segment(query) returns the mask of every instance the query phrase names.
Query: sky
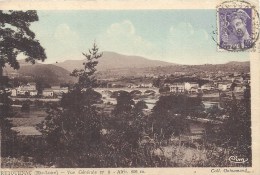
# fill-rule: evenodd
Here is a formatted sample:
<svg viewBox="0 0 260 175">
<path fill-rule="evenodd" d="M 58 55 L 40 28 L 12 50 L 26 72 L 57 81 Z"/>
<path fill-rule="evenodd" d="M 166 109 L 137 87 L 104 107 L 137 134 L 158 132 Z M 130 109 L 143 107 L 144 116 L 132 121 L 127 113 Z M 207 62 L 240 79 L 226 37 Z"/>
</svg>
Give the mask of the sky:
<svg viewBox="0 0 260 175">
<path fill-rule="evenodd" d="M 55 11 L 37 11 L 39 17 L 39 21 L 32 23 L 31 28 L 35 33 L 37 38 L 45 49 L 47 56 L 46 63 L 61 62 L 67 60 L 77 60 L 84 59 L 82 52 L 86 52 L 90 49 L 95 41 L 102 51 L 110 51 L 120 53 L 120 54 L 142 56 L 151 59 L 164 61 L 181 64 L 216 64 L 225 63 L 231 61 L 248 61 L 248 53 L 221 52 L 217 50 L 216 42 L 212 38 L 212 33 L 216 28 L 216 17 L 215 10 L 89 10 L 59 11 Z"/>
</svg>

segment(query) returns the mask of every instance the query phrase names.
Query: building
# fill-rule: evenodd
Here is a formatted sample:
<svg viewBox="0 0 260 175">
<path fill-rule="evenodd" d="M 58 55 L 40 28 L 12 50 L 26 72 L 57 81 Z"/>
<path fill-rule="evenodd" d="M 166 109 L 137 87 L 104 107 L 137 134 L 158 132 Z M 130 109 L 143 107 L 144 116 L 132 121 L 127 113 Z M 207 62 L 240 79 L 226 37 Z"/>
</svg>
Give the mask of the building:
<svg viewBox="0 0 260 175">
<path fill-rule="evenodd" d="M 228 82 L 222 82 L 218 83 L 218 89 L 222 91 L 226 91 L 230 89 L 232 83 Z"/>
<path fill-rule="evenodd" d="M 36 89 L 36 83 L 27 83 L 27 84 L 20 86 L 17 88 L 17 95 L 26 95 L 26 94 L 30 95 L 32 91 L 32 94 L 36 94 L 34 93 L 37 92 L 36 96 L 38 93 L 38 91 Z"/>
<path fill-rule="evenodd" d="M 25 85 L 19 86 L 20 90 L 25 91 L 35 91 L 36 89 L 36 83 L 28 83 Z"/>
<path fill-rule="evenodd" d="M 246 88 L 247 87 L 241 84 L 238 85 L 234 87 L 234 92 L 244 92 L 244 91 Z"/>
<path fill-rule="evenodd" d="M 185 91 L 185 87 L 184 83 L 174 83 L 169 86 L 170 90 L 170 92 L 181 93 L 183 93 Z"/>
<path fill-rule="evenodd" d="M 37 96 L 38 95 L 38 91 L 36 90 L 34 91 L 29 91 L 29 95 L 32 96 Z"/>
<path fill-rule="evenodd" d="M 139 87 L 146 88 L 152 88 L 153 86 L 153 84 L 151 83 L 143 83 L 139 85 Z"/>
<path fill-rule="evenodd" d="M 12 89 L 11 92 L 11 96 L 16 97 L 17 95 L 17 90 L 16 89 Z"/>
<path fill-rule="evenodd" d="M 57 95 L 62 95 L 64 93 L 68 93 L 69 89 L 68 87 L 53 86 L 50 88 L 52 89 L 54 94 Z"/>
<path fill-rule="evenodd" d="M 42 91 L 42 96 L 45 97 L 53 97 L 54 95 L 53 89 L 49 88 L 45 89 Z"/>
<path fill-rule="evenodd" d="M 214 85 L 210 84 L 211 83 L 207 83 L 201 86 L 201 90 L 209 90 L 207 91 L 212 90 L 214 89 Z"/>
<path fill-rule="evenodd" d="M 199 84 L 195 82 L 185 82 L 184 85 L 185 90 L 189 92 L 198 92 Z"/>
</svg>

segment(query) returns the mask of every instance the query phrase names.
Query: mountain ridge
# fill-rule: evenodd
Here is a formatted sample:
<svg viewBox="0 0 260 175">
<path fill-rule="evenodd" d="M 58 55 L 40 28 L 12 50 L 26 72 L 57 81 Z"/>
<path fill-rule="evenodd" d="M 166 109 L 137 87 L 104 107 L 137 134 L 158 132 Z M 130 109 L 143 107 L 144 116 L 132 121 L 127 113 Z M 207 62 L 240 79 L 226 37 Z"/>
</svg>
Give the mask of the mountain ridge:
<svg viewBox="0 0 260 175">
<path fill-rule="evenodd" d="M 163 61 L 157 60 L 151 60 L 144 57 L 139 56 L 125 55 L 113 52 L 104 51 L 102 57 L 98 59 L 99 63 L 97 66 L 97 70 L 100 71 L 112 69 L 123 68 L 138 68 L 151 67 L 164 66 L 171 65 L 175 65 L 175 63 L 171 63 Z M 83 65 L 84 59 L 80 59 L 82 60 L 67 60 L 63 62 L 57 63 L 55 65 L 59 66 L 66 69 L 70 71 Z"/>
<path fill-rule="evenodd" d="M 220 71 L 227 72 L 250 72 L 250 62 L 248 61 L 238 62 L 240 61 L 231 61 L 226 63 L 218 64 L 187 65 L 184 65 L 155 60 L 150 60 L 146 58 L 137 56 L 128 56 L 112 52 L 104 52 L 103 60 L 101 56 L 97 69 L 97 78 L 101 79 L 114 78 L 118 78 L 124 76 L 156 76 L 173 74 L 178 73 L 186 73 L 191 74 L 200 72 L 216 72 Z M 4 69 L 8 73 L 17 73 L 21 76 L 28 76 L 36 78 L 37 77 L 45 80 L 51 84 L 55 84 L 56 85 L 61 83 L 76 82 L 76 78 L 70 76 L 70 74 L 74 69 L 78 68 L 83 68 L 84 59 L 80 60 L 67 60 L 61 63 L 47 64 L 42 64 L 40 61 L 33 65 L 24 61 L 26 60 L 19 60 L 20 65 L 20 69 L 15 71 L 9 65 Z"/>
</svg>

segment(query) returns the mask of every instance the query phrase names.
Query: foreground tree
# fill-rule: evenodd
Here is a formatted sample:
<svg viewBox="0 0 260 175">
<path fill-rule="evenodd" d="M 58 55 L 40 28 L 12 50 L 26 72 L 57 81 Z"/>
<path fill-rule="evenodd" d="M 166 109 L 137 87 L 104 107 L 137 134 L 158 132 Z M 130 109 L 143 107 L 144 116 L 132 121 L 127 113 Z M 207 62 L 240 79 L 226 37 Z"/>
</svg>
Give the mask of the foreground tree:
<svg viewBox="0 0 260 175">
<path fill-rule="evenodd" d="M 12 125 L 9 119 L 8 118 L 12 117 L 14 114 L 11 104 L 12 104 L 12 100 L 9 97 L 10 93 L 9 95 L 6 91 L 1 92 L 3 93 L 0 92 L 0 117 L 1 141 L 1 156 L 4 157 L 9 156 L 13 156 L 15 155 L 16 143 L 16 132 L 15 132 L 11 129 L 12 127 Z"/>
<path fill-rule="evenodd" d="M 240 99 L 240 100 L 235 98 L 234 94 L 231 100 L 225 101 L 225 107 L 224 109 L 226 113 L 229 117 L 223 124 L 221 128 L 218 136 L 221 141 L 222 139 L 222 146 L 229 148 L 230 148 L 234 151 L 233 155 L 238 155 L 241 157 L 245 157 L 249 159 L 247 160 L 251 160 L 252 154 L 251 125 L 251 106 L 250 89 L 246 89 L 244 93 L 244 98 Z M 251 161 L 247 162 L 247 163 L 251 164 Z"/>
<path fill-rule="evenodd" d="M 173 133 L 175 136 L 179 136 L 182 133 L 187 131 L 187 123 L 185 119 L 188 115 L 192 115 L 196 117 L 204 110 L 202 102 L 200 98 L 190 97 L 188 97 L 184 95 L 170 95 L 168 96 L 161 96 L 159 100 L 156 103 L 156 104 L 153 109 L 152 117 L 153 119 L 152 130 L 161 140 L 170 138 Z"/>
<path fill-rule="evenodd" d="M 19 69 L 19 63 L 17 60 L 18 54 L 23 54 L 26 58 L 25 60 L 34 64 L 36 60 L 44 61 L 46 58 L 45 52 L 38 40 L 35 39 L 35 34 L 30 29 L 30 24 L 33 22 L 38 21 L 38 17 L 36 11 L 12 11 L 14 10 L 4 11 L 0 10 L 0 74 L 0 125 L 2 137 L 2 156 L 12 156 L 15 143 L 15 133 L 11 129 L 12 125 L 7 118 L 12 117 L 13 115 L 11 104 L 11 101 L 9 97 L 10 94 L 6 92 L 8 85 L 8 77 L 3 77 L 3 68 L 8 64 L 15 69 Z"/>
<path fill-rule="evenodd" d="M 84 65 L 84 69 L 73 71 L 72 75 L 78 77 L 78 81 L 68 94 L 64 94 L 61 100 L 61 105 L 59 108 L 55 107 L 49 109 L 48 115 L 43 123 L 38 126 L 47 142 L 47 147 L 45 148 L 45 152 L 53 163 L 60 167 L 93 167 L 100 166 L 100 161 L 99 152 L 101 141 L 101 119 L 95 106 L 96 103 L 100 100 L 101 96 L 93 90 L 96 80 L 94 74 L 96 70 L 96 66 L 98 62 L 97 59 L 103 55 L 97 52 L 99 51 L 95 43 L 92 49 L 87 53 L 83 53 L 86 59 Z"/>
<path fill-rule="evenodd" d="M 139 101 L 135 104 L 130 93 L 121 90 L 117 97 L 117 103 L 112 114 L 112 120 L 111 124 L 106 128 L 109 132 L 105 135 L 104 140 L 106 147 L 106 152 L 103 153 L 106 158 L 105 167 L 144 167 L 167 166 L 166 159 L 162 154 L 160 159 L 155 159 L 153 152 L 158 151 L 156 146 L 149 143 L 143 142 L 145 136 L 147 136 L 145 132 L 147 125 L 147 116 L 143 113 L 143 109 L 148 108 L 144 101 Z"/>
<path fill-rule="evenodd" d="M 0 10 L 0 37 L 1 41 L 0 46 L 0 78 L 3 74 L 3 69 L 7 63 L 14 69 L 19 69 L 19 64 L 17 60 L 17 56 L 22 53 L 25 55 L 27 62 L 34 64 L 36 60 L 44 61 L 46 58 L 45 52 L 43 48 L 40 44 L 38 40 L 35 39 L 35 34 L 31 31 L 29 27 L 32 22 L 38 21 L 38 16 L 36 11 L 11 11 L 13 10 L 5 11 Z"/>
</svg>

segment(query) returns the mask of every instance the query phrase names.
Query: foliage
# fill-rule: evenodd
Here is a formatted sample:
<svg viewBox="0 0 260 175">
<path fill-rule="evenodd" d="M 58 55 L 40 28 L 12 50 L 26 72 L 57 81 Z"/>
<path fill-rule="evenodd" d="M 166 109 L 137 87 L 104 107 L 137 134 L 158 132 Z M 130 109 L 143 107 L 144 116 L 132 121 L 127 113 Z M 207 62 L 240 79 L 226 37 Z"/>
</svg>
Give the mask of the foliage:
<svg viewBox="0 0 260 175">
<path fill-rule="evenodd" d="M 153 80 L 153 86 L 158 88 L 161 87 L 162 83 L 163 85 L 163 81 L 162 78 L 159 77 Z"/>
<path fill-rule="evenodd" d="M 163 113 L 167 111 L 171 111 L 174 114 L 180 114 L 189 115 L 193 114 L 197 112 L 200 112 L 205 109 L 204 108 L 201 98 L 195 97 L 189 97 L 185 95 L 170 95 L 166 96 L 161 96 L 157 102 L 153 110 L 155 113 Z"/>
<path fill-rule="evenodd" d="M 182 95 L 170 95 L 166 96 L 161 96 L 157 102 L 153 109 L 152 118 L 153 116 L 153 131 L 162 139 L 168 139 L 170 138 L 172 134 L 178 136 L 182 133 L 187 131 L 187 123 L 185 120 L 186 116 L 191 115 L 193 115 L 202 111 L 203 109 L 202 102 L 200 98 L 186 97 L 188 96 Z"/>
<path fill-rule="evenodd" d="M 249 93 L 245 93 L 245 95 L 243 99 L 239 100 L 237 100 L 233 94 L 233 99 L 226 101 L 225 102 L 225 110 L 229 117 L 227 121 L 224 122 L 219 133 L 219 138 L 223 140 L 223 146 L 228 147 L 232 147 L 236 150 L 238 155 L 246 157 L 250 159 L 251 157 L 251 143 L 252 145 L 251 138 L 251 115 L 250 100 L 249 96 L 246 95 Z"/>
<path fill-rule="evenodd" d="M 218 116 L 220 116 L 224 114 L 222 110 L 220 109 L 219 108 L 217 105 L 214 105 L 212 106 L 206 110 L 207 113 L 209 117 L 214 118 L 214 119 Z"/>
<path fill-rule="evenodd" d="M 0 80 L 4 79 L 3 78 L 3 68 L 8 64 L 15 69 L 19 69 L 19 63 L 17 59 L 17 56 L 22 53 L 26 58 L 25 60 L 34 64 L 36 60 L 44 61 L 46 58 L 45 52 L 38 40 L 35 39 L 35 35 L 30 29 L 30 24 L 33 22 L 38 21 L 38 17 L 36 11 L 15 11 L 11 10 L 7 11 L 0 10 L 0 41 L 1 39 L 0 48 Z M 16 133 L 11 130 L 12 125 L 7 118 L 13 116 L 11 104 L 11 100 L 9 98 L 10 94 L 6 93 L 1 83 L 0 92 L 0 100 L 3 104 L 0 104 L 0 125 L 2 137 L 2 146 L 1 148 L 2 152 L 2 156 L 8 156 L 13 155 L 12 149 L 15 149 L 16 143 Z M 16 85 L 20 82 L 14 82 L 14 85 Z"/>
<path fill-rule="evenodd" d="M 92 89 L 96 81 L 94 74 L 96 70 L 97 59 L 103 55 L 99 53 L 95 43 L 90 51 L 89 49 L 89 54 L 82 54 L 86 57 L 86 61 L 84 64 L 84 69 L 73 71 L 72 75 L 78 77 L 78 81 L 73 88 L 67 94 L 63 94 L 60 105 L 60 107 L 51 106 L 48 111 L 48 115 L 43 123 L 38 126 L 38 129 L 42 132 L 47 144 L 45 149 L 50 161 L 54 163 L 59 167 L 94 167 L 98 165 L 100 155 L 98 150 L 101 143 L 101 119 L 95 106 L 95 104 L 99 102 L 101 95 Z"/>
<path fill-rule="evenodd" d="M 21 112 L 30 112 L 30 101 L 28 100 L 24 102 L 23 103 L 21 108 Z"/>
<path fill-rule="evenodd" d="M 78 83 L 76 83 L 75 88 L 83 89 L 84 88 L 91 88 L 95 86 L 97 81 L 94 75 L 94 74 L 96 71 L 96 67 L 98 63 L 97 59 L 101 57 L 102 57 L 102 53 L 97 52 L 99 51 L 99 50 L 96 44 L 94 42 L 93 48 L 89 50 L 89 53 L 83 53 L 87 61 L 83 63 L 84 67 L 84 69 L 79 69 L 81 70 L 75 69 L 71 74 L 72 76 L 77 77 L 78 77 Z"/>
<path fill-rule="evenodd" d="M 120 115 L 124 113 L 129 114 L 133 108 L 134 102 L 132 98 L 131 94 L 125 91 L 119 91 L 116 98 L 117 100 L 117 106 L 116 104 L 114 111 L 112 112 L 116 115 Z"/>
<path fill-rule="evenodd" d="M 13 151 L 9 148 L 15 148 L 16 142 L 15 144 L 16 136 L 16 132 L 15 132 L 11 129 L 13 125 L 12 124 L 8 118 L 12 117 L 14 114 L 12 107 L 11 108 L 12 101 L 9 97 L 10 93 L 9 95 L 4 89 L 3 92 L 0 92 L 0 120 L 1 138 L 1 156 L 11 156 L 13 155 Z"/>
<path fill-rule="evenodd" d="M 38 40 L 35 39 L 35 34 L 31 31 L 29 27 L 32 22 L 38 21 L 38 16 L 36 11 L 28 10 L 30 11 L 11 11 L 13 10 L 5 11 L 0 10 L 0 36 L 1 40 L 0 49 L 0 76 L 2 76 L 2 71 L 6 63 L 15 69 L 19 69 L 19 64 L 16 58 L 22 52 L 26 57 L 26 61 L 34 64 L 36 60 L 40 60 L 44 61 L 46 58 L 45 52 Z"/>
<path fill-rule="evenodd" d="M 166 87 L 160 87 L 159 92 L 160 93 L 165 93 L 170 92 L 170 87 L 168 86 L 164 86 Z"/>
<path fill-rule="evenodd" d="M 46 166 L 39 164 L 38 164 L 33 161 L 29 159 L 27 160 L 24 158 L 17 158 L 5 157 L 3 158 L 2 156 L 1 161 L 1 167 L 4 168 L 11 168 L 9 169 L 14 168 L 47 168 Z"/>
<path fill-rule="evenodd" d="M 156 161 L 152 154 L 155 148 L 154 146 L 150 147 L 149 145 L 142 144 L 142 140 L 145 133 L 145 128 L 148 128 L 147 121 L 147 116 L 144 115 L 143 111 L 147 106 L 144 101 L 138 101 L 136 104 L 133 102 L 131 94 L 123 91 L 122 93 L 118 94 L 117 100 L 117 104 L 112 112 L 114 124 L 107 127 L 108 133 L 104 135 L 104 143 L 106 144 L 105 148 L 104 157 L 106 157 L 105 162 L 105 167 L 133 167 L 156 166 Z M 165 166 L 165 162 L 160 159 L 158 166 Z"/>
</svg>

